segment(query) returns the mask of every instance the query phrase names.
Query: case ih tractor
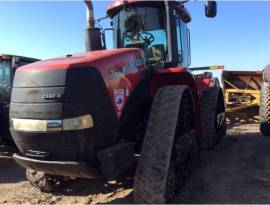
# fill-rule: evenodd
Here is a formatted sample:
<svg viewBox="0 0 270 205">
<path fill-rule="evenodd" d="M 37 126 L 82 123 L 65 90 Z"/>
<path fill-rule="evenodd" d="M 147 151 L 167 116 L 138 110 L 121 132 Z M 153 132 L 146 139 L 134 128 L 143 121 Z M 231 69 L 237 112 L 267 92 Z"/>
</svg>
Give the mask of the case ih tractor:
<svg viewBox="0 0 270 205">
<path fill-rule="evenodd" d="M 35 59 L 26 57 L 11 55 L 3 54 L 1 55 L 0 56 L 0 142 L 11 142 L 12 140 L 9 129 L 9 112 L 10 100 L 12 83 L 15 72 L 16 69 L 21 66 L 38 61 L 38 59 Z"/>
<path fill-rule="evenodd" d="M 26 168 L 26 174 L 30 183 L 43 191 L 51 191 L 59 186 L 63 177 L 97 178 L 104 177 L 115 179 L 125 176 L 132 167 L 136 167 L 134 178 L 134 198 L 136 203 L 161 203 L 170 202 L 176 193 L 183 185 L 193 169 L 199 161 L 200 151 L 199 145 L 212 148 L 226 133 L 223 94 L 218 82 L 210 73 L 194 76 L 188 68 L 190 57 L 189 32 L 186 26 L 191 18 L 183 3 L 176 1 L 159 1 L 117 0 L 108 7 L 107 13 L 112 21 L 114 36 L 113 40 L 115 49 L 106 50 L 103 43 L 104 37 L 100 29 L 95 27 L 91 1 L 85 1 L 88 9 L 88 27 L 85 31 L 87 53 L 46 60 L 20 67 L 16 72 L 13 86 L 10 111 L 11 131 L 14 140 L 21 153 L 13 155 L 16 162 Z M 210 0 L 206 5 L 206 15 L 213 18 L 216 13 L 216 2 Z"/>
</svg>

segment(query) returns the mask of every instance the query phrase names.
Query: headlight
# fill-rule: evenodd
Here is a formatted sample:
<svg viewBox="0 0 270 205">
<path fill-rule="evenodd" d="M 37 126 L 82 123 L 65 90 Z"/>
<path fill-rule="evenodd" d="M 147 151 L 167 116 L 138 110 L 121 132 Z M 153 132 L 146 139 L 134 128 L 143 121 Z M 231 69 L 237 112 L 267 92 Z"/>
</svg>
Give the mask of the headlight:
<svg viewBox="0 0 270 205">
<path fill-rule="evenodd" d="M 89 115 L 85 115 L 78 117 L 66 119 L 63 120 L 63 130 L 76 130 L 85 129 L 93 127 L 93 121 L 92 116 L 88 114 Z"/>
<path fill-rule="evenodd" d="M 23 119 L 13 119 L 15 118 L 11 119 L 11 127 L 17 130 L 28 131 L 47 131 L 47 120 L 41 120 Z"/>
<path fill-rule="evenodd" d="M 21 119 L 11 118 L 10 120 L 10 124 L 11 128 L 16 129 L 14 130 L 29 131 L 43 132 L 46 131 L 54 131 L 79 130 L 83 129 L 92 128 L 94 125 L 92 116 L 90 114 L 86 114 L 88 115 L 85 115 L 73 118 L 70 118 L 62 120 L 43 120 L 25 119 Z"/>
</svg>

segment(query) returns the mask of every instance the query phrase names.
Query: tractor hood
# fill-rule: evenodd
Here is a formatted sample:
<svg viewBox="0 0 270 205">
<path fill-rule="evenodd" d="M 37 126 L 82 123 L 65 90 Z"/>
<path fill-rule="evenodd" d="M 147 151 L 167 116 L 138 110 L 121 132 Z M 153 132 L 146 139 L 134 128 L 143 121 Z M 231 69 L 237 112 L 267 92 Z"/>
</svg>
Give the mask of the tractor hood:
<svg viewBox="0 0 270 205">
<path fill-rule="evenodd" d="M 15 74 L 11 97 L 11 103 L 10 116 L 14 118 L 25 119 L 55 119 L 70 118 L 82 115 L 86 113 L 98 112 L 97 110 L 112 108 L 112 101 L 114 101 L 113 89 L 118 85 L 122 85 L 126 88 L 129 84 L 129 81 L 126 82 L 127 76 L 134 76 L 143 65 L 144 67 L 144 60 L 143 51 L 135 48 L 130 48 L 126 49 L 117 49 L 101 51 L 88 52 L 88 53 L 41 61 L 18 68 Z"/>
<path fill-rule="evenodd" d="M 104 61 L 107 65 L 109 60 L 110 64 L 118 63 L 119 57 L 127 56 L 126 57 L 131 55 L 140 57 L 142 51 L 140 49 L 134 48 L 123 48 L 121 49 L 104 50 L 100 51 L 93 51 L 81 54 L 69 55 L 65 57 L 55 58 L 41 61 L 28 65 L 21 67 L 17 70 L 18 72 L 29 71 L 51 70 L 58 69 L 66 69 L 85 66 L 91 66 L 96 65 L 95 63 L 99 64 Z M 127 62 L 130 59 L 126 59 Z"/>
<path fill-rule="evenodd" d="M 129 67 L 134 65 L 136 67 L 144 64 L 143 53 L 140 49 L 134 48 L 124 48 L 122 49 L 117 49 L 98 51 L 94 51 L 81 54 L 72 55 L 68 55 L 65 57 L 58 58 L 45 60 L 41 61 L 21 67 L 17 69 L 13 86 L 16 87 L 25 87 L 48 86 L 61 86 L 65 85 L 66 81 L 66 76 L 68 72 L 73 73 L 77 69 L 82 69 L 80 68 L 89 69 L 97 69 L 104 79 L 105 81 L 110 71 L 115 69 Z M 82 82 L 78 79 L 76 79 L 77 82 Z M 27 79 L 23 78 L 27 75 Z"/>
<path fill-rule="evenodd" d="M 116 49 L 112 50 L 88 52 L 88 53 L 41 61 L 36 63 L 19 68 L 16 72 L 13 84 L 9 114 L 11 121 L 11 131 L 17 145 L 22 153 L 32 154 L 31 150 L 39 151 L 54 160 L 73 161 L 84 160 L 85 155 L 90 162 L 95 161 L 95 155 L 94 151 L 115 144 L 116 138 L 112 136 L 112 133 L 116 133 L 120 110 L 119 105 L 115 99 L 116 94 L 125 97 L 122 93 L 123 91 L 128 94 L 127 90 L 130 83 L 129 79 L 133 80 L 134 84 L 142 78 L 137 72 L 144 64 L 144 60 L 143 51 L 136 49 Z M 85 119 L 89 122 L 84 126 Z"/>
</svg>

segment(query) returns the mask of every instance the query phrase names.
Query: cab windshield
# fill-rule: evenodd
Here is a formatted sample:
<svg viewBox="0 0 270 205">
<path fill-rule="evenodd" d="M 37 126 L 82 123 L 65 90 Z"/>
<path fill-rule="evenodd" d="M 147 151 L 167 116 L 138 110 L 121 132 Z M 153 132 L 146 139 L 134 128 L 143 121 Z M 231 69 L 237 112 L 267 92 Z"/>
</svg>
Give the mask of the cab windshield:
<svg viewBox="0 0 270 205">
<path fill-rule="evenodd" d="M 165 8 L 147 6 L 149 7 L 129 6 L 122 10 L 113 18 L 113 22 L 115 29 L 115 34 L 117 45 L 114 47 L 126 48 L 135 47 L 140 48 L 144 50 L 148 61 L 148 63 L 154 63 L 166 60 L 167 56 L 167 36 L 165 26 L 166 19 Z"/>
<path fill-rule="evenodd" d="M 11 82 L 11 77 L 10 72 L 11 62 L 8 60 L 0 60 L 0 102 L 4 102 L 9 101 L 10 94 Z"/>
</svg>

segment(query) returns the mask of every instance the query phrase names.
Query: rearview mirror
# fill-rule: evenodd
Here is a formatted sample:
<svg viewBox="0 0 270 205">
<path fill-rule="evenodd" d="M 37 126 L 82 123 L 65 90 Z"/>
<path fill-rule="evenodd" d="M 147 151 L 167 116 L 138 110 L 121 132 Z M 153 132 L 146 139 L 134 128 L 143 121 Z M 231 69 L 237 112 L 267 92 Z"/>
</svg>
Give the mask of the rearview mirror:
<svg viewBox="0 0 270 205">
<path fill-rule="evenodd" d="M 212 18 L 216 16 L 217 12 L 217 5 L 216 1 L 212 0 L 207 0 L 205 4 L 205 15 L 208 17 L 212 17 Z"/>
</svg>

